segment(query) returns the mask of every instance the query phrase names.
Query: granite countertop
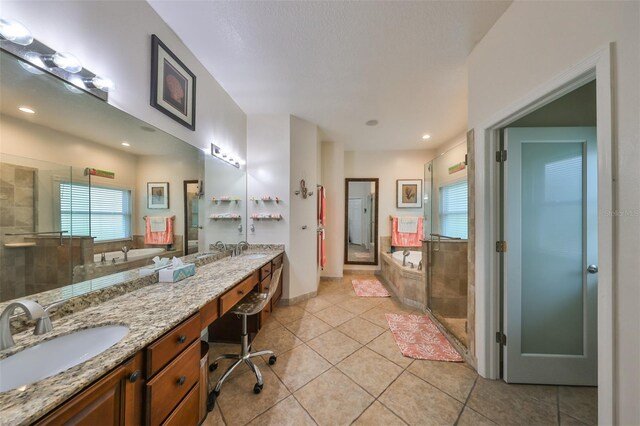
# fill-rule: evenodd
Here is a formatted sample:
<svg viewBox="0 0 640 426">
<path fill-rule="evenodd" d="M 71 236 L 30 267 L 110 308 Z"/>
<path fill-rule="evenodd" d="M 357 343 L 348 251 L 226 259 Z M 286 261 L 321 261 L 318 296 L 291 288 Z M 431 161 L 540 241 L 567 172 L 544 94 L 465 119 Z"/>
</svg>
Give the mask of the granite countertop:
<svg viewBox="0 0 640 426">
<path fill-rule="evenodd" d="M 177 283 L 159 283 L 146 286 L 54 321 L 52 332 L 42 336 L 34 336 L 31 329 L 15 335 L 16 347 L 0 352 L 0 359 L 40 342 L 81 329 L 111 324 L 121 324 L 129 327 L 129 333 L 118 343 L 97 356 L 68 370 L 20 389 L 0 393 L 0 425 L 15 425 L 30 424 L 55 408 L 145 347 L 248 276 L 255 270 L 282 253 L 283 249 L 266 247 L 247 251 L 264 253 L 268 256 L 257 260 L 244 257 L 229 257 L 198 267 L 195 275 Z"/>
</svg>

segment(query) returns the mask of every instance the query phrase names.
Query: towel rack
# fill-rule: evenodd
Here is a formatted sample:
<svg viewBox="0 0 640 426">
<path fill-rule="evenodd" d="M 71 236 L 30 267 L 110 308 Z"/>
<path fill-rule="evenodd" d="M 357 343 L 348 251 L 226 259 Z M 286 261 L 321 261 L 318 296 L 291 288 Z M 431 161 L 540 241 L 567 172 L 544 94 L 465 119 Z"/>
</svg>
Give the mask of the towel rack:
<svg viewBox="0 0 640 426">
<path fill-rule="evenodd" d="M 172 220 L 175 220 L 175 215 L 168 217 Z M 144 217 L 143 215 L 143 220 L 146 220 L 148 216 L 146 214 Z"/>
</svg>

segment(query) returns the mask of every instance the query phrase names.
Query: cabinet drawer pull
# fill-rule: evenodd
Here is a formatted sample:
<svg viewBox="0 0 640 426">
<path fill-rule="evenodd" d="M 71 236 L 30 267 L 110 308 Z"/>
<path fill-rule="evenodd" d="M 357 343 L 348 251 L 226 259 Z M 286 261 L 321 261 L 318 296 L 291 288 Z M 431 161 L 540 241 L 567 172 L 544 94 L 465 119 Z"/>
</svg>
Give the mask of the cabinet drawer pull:
<svg viewBox="0 0 640 426">
<path fill-rule="evenodd" d="M 238 290 L 238 294 L 243 295 L 244 294 L 244 290 Z"/>
<path fill-rule="evenodd" d="M 138 369 L 130 374 L 128 378 L 129 382 L 133 383 L 136 382 L 140 375 L 140 371 Z"/>
<path fill-rule="evenodd" d="M 177 385 L 181 386 L 185 383 L 186 379 L 186 377 L 184 376 L 180 376 L 177 381 Z"/>
<path fill-rule="evenodd" d="M 178 342 L 180 343 L 184 343 L 186 341 L 187 337 L 186 335 L 179 335 L 178 338 Z"/>
</svg>

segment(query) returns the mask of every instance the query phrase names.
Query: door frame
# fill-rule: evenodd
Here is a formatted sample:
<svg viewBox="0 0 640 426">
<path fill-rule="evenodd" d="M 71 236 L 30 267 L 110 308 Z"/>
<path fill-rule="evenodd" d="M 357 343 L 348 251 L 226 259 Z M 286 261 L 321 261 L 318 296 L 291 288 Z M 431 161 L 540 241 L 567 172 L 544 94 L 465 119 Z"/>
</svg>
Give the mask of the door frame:
<svg viewBox="0 0 640 426">
<path fill-rule="evenodd" d="M 374 224 L 374 238 L 375 242 L 378 242 L 378 231 L 379 209 L 379 178 L 345 178 L 345 198 L 344 213 L 345 217 L 344 224 L 344 239 L 343 243 L 344 247 L 344 265 L 378 265 L 378 247 L 376 244 L 374 251 L 374 258 L 372 262 L 368 262 L 350 261 L 348 257 L 348 234 L 349 230 L 348 217 L 349 189 L 349 182 L 370 182 L 374 183 L 375 197 L 375 212 L 372 213 Z"/>
<path fill-rule="evenodd" d="M 613 42 L 551 80 L 534 89 L 523 98 L 499 112 L 477 128 L 475 146 L 477 170 L 476 175 L 476 308 L 476 352 L 478 373 L 484 377 L 495 379 L 499 377 L 500 346 L 496 342 L 496 333 L 500 330 L 499 317 L 500 313 L 499 256 L 495 249 L 495 242 L 499 240 L 499 176 L 495 153 L 499 148 L 499 129 L 557 99 L 590 81 L 596 79 L 597 109 L 598 194 L 598 234 L 598 321 L 597 325 L 598 343 L 598 424 L 614 424 L 615 376 L 614 318 L 615 312 L 613 301 L 615 238 L 616 221 L 613 215 L 609 221 L 605 213 L 614 211 L 614 168 L 615 136 L 613 126 L 612 60 Z"/>
</svg>

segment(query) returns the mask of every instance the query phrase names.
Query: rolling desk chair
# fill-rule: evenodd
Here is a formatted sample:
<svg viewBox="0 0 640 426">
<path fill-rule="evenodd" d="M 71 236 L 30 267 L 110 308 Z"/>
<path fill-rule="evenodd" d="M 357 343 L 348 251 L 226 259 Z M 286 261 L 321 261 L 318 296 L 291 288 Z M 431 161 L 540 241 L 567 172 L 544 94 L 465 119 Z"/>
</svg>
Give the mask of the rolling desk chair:
<svg viewBox="0 0 640 426">
<path fill-rule="evenodd" d="M 248 316 L 258 314 L 265 308 L 272 298 L 278 288 L 283 267 L 281 265 L 272 275 L 270 285 L 267 292 L 263 293 L 257 292 L 251 292 L 232 308 L 231 312 L 242 317 L 241 348 L 241 354 L 226 354 L 218 356 L 210 366 L 211 371 L 215 370 L 218 365 L 218 361 L 222 359 L 232 359 L 236 360 L 219 379 L 215 387 L 209 394 L 207 404 L 208 411 L 211 411 L 215 404 L 215 400 L 219 394 L 222 384 L 230 375 L 237 366 L 244 363 L 254 372 L 257 380 L 253 390 L 256 394 L 260 393 L 263 387 L 263 379 L 260 371 L 250 358 L 265 355 L 270 355 L 269 360 L 270 365 L 275 364 L 277 358 L 274 352 L 270 350 L 266 350 L 255 352 L 250 352 L 251 347 L 248 342 L 247 319 Z"/>
</svg>

